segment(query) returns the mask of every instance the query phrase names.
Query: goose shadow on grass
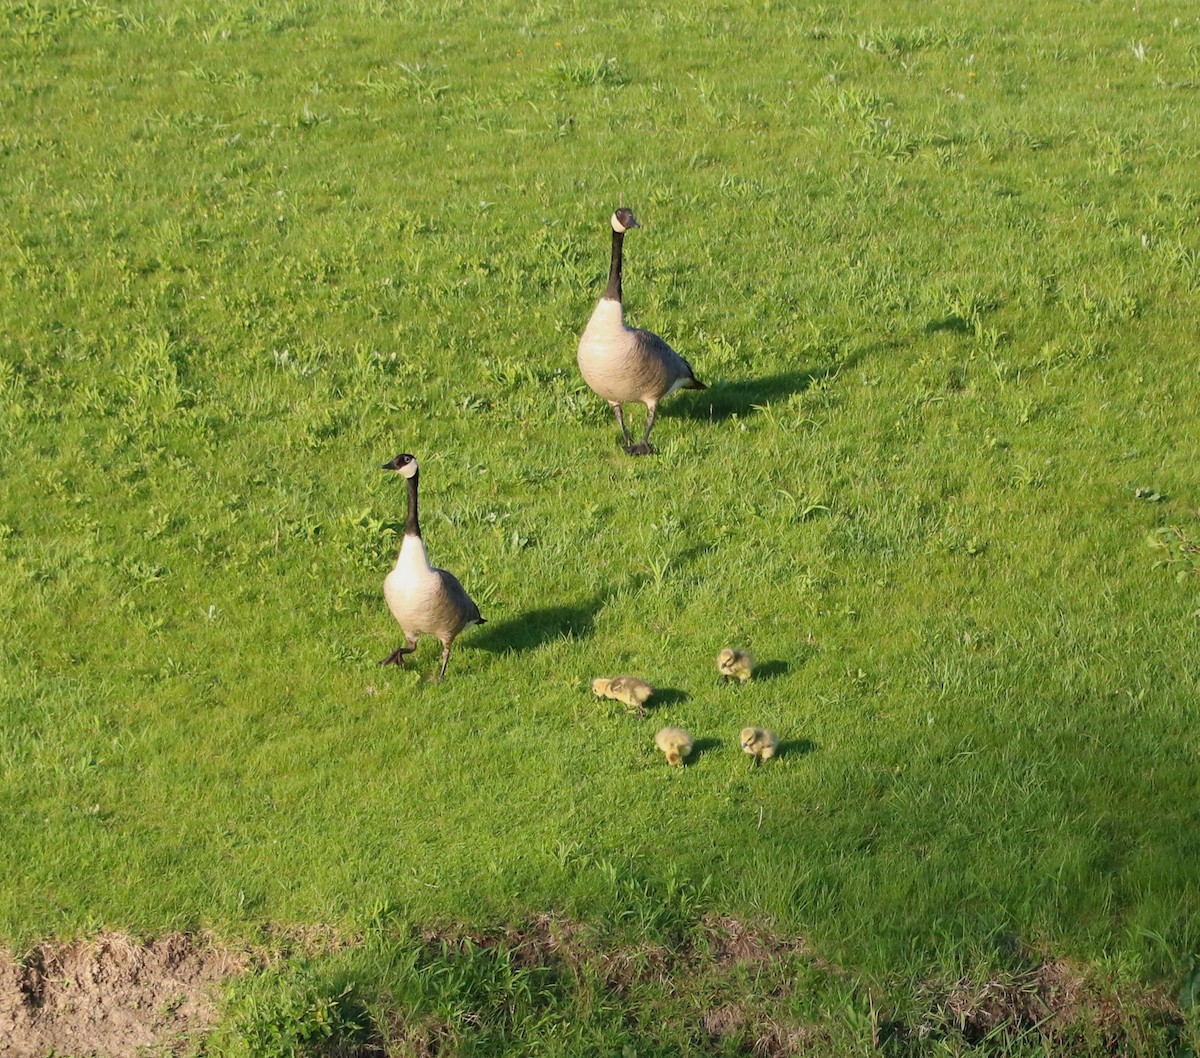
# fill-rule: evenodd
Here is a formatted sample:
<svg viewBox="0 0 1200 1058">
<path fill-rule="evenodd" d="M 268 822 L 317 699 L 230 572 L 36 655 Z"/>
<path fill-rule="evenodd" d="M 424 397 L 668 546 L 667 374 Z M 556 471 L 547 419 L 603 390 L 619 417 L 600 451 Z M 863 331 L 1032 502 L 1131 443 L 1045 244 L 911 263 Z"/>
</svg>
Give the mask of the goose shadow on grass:
<svg viewBox="0 0 1200 1058">
<path fill-rule="evenodd" d="M 688 401 L 677 401 L 667 405 L 664 410 L 671 415 L 703 421 L 724 421 L 736 415 L 744 417 L 755 412 L 757 408 L 807 390 L 817 380 L 832 372 L 796 371 L 762 378 L 733 381 L 717 381 L 698 396 Z"/>
<path fill-rule="evenodd" d="M 636 573 L 625 578 L 623 582 L 609 586 L 584 601 L 551 606 L 519 612 L 516 616 L 502 620 L 488 620 L 481 629 L 472 633 L 469 640 L 471 646 L 496 653 L 524 653 L 559 639 L 583 639 L 592 636 L 597 616 L 607 603 L 623 591 L 636 591 L 651 579 L 650 574 Z M 676 570 L 687 565 L 708 550 L 709 546 L 692 546 L 672 555 L 666 564 L 667 569 Z M 656 692 L 654 702 L 664 695 L 684 693 L 665 689 Z"/>
<path fill-rule="evenodd" d="M 470 640 L 472 646 L 497 653 L 524 653 L 556 640 L 566 638 L 579 639 L 588 638 L 593 632 L 596 617 L 612 593 L 603 592 L 589 600 L 575 604 L 556 605 L 522 612 L 518 616 L 500 621 L 489 621 Z"/>
<path fill-rule="evenodd" d="M 689 400 L 677 400 L 664 405 L 664 414 L 702 421 L 723 421 L 735 415 L 743 417 L 754 413 L 758 408 L 803 392 L 820 382 L 855 366 L 865 358 L 871 350 L 862 350 L 844 359 L 820 368 L 782 372 L 774 375 L 747 378 L 733 381 L 719 380 L 711 384 L 705 391 Z M 882 343 L 880 347 L 892 347 L 898 343 Z"/>
</svg>

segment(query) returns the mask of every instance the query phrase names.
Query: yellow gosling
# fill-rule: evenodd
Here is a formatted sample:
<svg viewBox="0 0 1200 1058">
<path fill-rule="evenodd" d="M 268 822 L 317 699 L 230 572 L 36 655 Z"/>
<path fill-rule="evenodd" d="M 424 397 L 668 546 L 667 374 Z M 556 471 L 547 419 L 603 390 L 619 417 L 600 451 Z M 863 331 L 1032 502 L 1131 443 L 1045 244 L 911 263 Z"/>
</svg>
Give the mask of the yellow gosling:
<svg viewBox="0 0 1200 1058">
<path fill-rule="evenodd" d="M 778 744 L 778 739 L 774 732 L 756 727 L 744 727 L 740 733 L 739 740 L 744 752 L 753 756 L 757 765 L 775 756 Z"/>
<path fill-rule="evenodd" d="M 636 677 L 625 675 L 610 679 L 600 678 L 593 680 L 592 689 L 595 696 L 617 700 L 636 712 L 639 717 L 645 715 L 645 703 L 654 694 L 654 689 L 646 682 Z"/>
<path fill-rule="evenodd" d="M 673 766 L 681 765 L 683 761 L 692 751 L 693 741 L 689 733 L 682 728 L 671 726 L 659 730 L 655 737 L 655 743 L 659 750 L 663 752 L 668 763 Z"/>
<path fill-rule="evenodd" d="M 755 662 L 754 656 L 750 651 L 732 648 L 725 648 L 720 651 L 717 660 L 717 667 L 722 676 L 722 682 L 726 683 L 732 678 L 736 678 L 740 683 L 744 683 L 751 678 Z"/>
</svg>

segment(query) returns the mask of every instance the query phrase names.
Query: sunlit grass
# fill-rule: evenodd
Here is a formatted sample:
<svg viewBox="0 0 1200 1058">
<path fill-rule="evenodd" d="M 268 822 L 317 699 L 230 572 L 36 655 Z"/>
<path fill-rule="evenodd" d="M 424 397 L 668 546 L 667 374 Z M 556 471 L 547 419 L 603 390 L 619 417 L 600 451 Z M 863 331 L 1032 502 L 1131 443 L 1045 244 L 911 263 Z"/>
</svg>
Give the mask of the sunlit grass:
<svg viewBox="0 0 1200 1058">
<path fill-rule="evenodd" d="M 266 921 L 355 926 L 384 905 L 413 917 L 483 923 L 554 908 L 582 918 L 620 913 L 609 871 L 701 886 L 706 906 L 805 936 L 820 955 L 879 978 L 1011 962 L 1013 947 L 1069 955 L 1129 981 L 1177 981 L 1198 947 L 1196 724 L 1199 631 L 1195 323 L 1200 299 L 1194 118 L 1197 16 L 1182 6 L 1124 8 L 1099 20 L 1072 3 L 930 10 L 926 4 L 630 9 L 359 3 L 104 5 L 67 1 L 9 5 L 0 16 L 0 238 L 0 599 L 4 736 L 0 743 L 0 932 L 13 943 L 102 926 L 145 931 L 208 925 L 237 936 Z M 626 240 L 626 310 L 686 354 L 711 389 L 663 405 L 653 460 L 622 456 L 611 414 L 576 375 L 575 341 L 607 274 L 607 215 L 630 204 L 646 226 Z M 404 673 L 374 667 L 399 641 L 379 591 L 403 525 L 403 490 L 378 465 L 402 450 L 422 459 L 424 533 L 434 561 L 460 576 L 490 622 L 460 638 L 444 685 L 430 643 Z M 588 693 L 592 677 L 630 671 L 668 691 L 642 723 Z M 714 657 L 724 645 L 751 646 L 766 674 L 743 688 L 718 686 Z M 663 722 L 682 723 L 702 744 L 693 765 L 667 770 L 651 742 Z M 780 732 L 781 758 L 752 770 L 735 742 L 746 722 Z"/>
</svg>

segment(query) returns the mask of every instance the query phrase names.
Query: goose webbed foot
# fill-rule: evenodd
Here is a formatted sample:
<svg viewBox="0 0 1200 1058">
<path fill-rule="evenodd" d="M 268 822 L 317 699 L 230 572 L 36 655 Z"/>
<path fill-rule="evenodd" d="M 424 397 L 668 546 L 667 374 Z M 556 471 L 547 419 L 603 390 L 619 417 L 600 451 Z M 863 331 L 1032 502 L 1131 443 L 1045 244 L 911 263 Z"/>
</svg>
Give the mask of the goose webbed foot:
<svg viewBox="0 0 1200 1058">
<path fill-rule="evenodd" d="M 409 646 L 408 645 L 399 647 L 385 658 L 379 662 L 379 666 L 395 665 L 401 668 L 405 667 L 404 660 L 404 656 L 415 651 L 415 645 Z"/>
<path fill-rule="evenodd" d="M 630 455 L 650 455 L 656 452 L 649 440 L 656 416 L 656 403 L 647 403 L 647 418 L 644 436 L 641 442 L 628 450 Z"/>
</svg>

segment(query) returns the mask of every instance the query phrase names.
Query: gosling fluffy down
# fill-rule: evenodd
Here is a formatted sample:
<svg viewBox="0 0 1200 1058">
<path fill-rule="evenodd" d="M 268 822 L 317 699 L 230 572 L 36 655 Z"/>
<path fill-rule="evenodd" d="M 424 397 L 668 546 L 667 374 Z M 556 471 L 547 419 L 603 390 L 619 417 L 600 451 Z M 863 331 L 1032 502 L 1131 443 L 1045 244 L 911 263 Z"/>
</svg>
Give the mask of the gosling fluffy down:
<svg viewBox="0 0 1200 1058">
<path fill-rule="evenodd" d="M 753 756 L 756 764 L 769 759 L 776 755 L 778 740 L 774 732 L 756 727 L 744 727 L 740 733 L 739 740 L 744 752 Z"/>
<path fill-rule="evenodd" d="M 600 678 L 593 680 L 592 689 L 595 696 L 617 700 L 636 712 L 642 717 L 645 713 L 645 703 L 654 694 L 654 689 L 646 682 L 636 677 L 625 675 L 610 679 Z"/>
<path fill-rule="evenodd" d="M 720 651 L 717 660 L 717 667 L 722 676 L 722 682 L 727 682 L 732 678 L 738 679 L 740 683 L 744 683 L 751 678 L 755 662 L 754 656 L 750 651 L 732 648 L 725 648 Z"/>
<path fill-rule="evenodd" d="M 682 764 L 684 758 L 691 753 L 693 745 L 692 737 L 687 731 L 679 727 L 669 726 L 658 731 L 655 737 L 655 742 L 658 749 L 664 753 L 668 764 L 675 766 Z"/>
</svg>

